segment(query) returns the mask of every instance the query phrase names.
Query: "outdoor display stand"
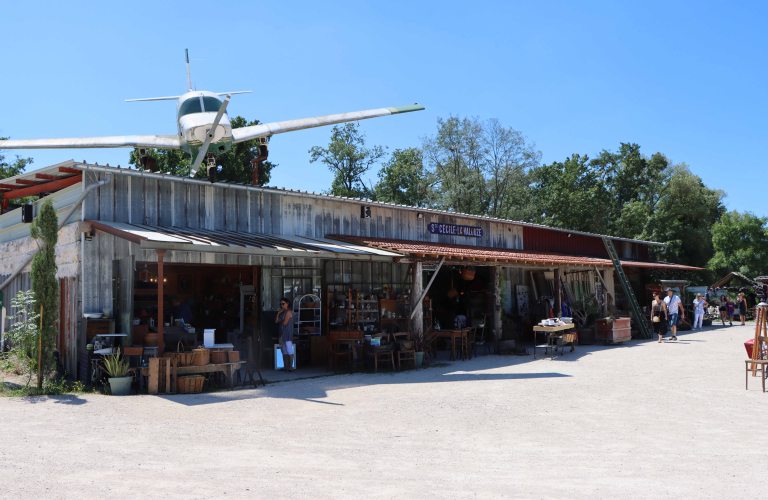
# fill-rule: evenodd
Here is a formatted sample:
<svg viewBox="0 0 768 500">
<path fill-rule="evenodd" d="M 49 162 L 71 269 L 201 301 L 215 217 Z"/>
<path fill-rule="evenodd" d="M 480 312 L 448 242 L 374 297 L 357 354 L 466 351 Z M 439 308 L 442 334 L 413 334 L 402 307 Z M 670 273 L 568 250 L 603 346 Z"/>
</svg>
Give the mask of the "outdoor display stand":
<svg viewBox="0 0 768 500">
<path fill-rule="evenodd" d="M 602 341 L 607 345 L 613 343 L 623 344 L 623 342 L 631 340 L 631 335 L 630 318 L 621 318 L 615 319 L 605 318 L 603 319 L 598 319 L 596 323 L 595 336 L 596 341 Z"/>
</svg>

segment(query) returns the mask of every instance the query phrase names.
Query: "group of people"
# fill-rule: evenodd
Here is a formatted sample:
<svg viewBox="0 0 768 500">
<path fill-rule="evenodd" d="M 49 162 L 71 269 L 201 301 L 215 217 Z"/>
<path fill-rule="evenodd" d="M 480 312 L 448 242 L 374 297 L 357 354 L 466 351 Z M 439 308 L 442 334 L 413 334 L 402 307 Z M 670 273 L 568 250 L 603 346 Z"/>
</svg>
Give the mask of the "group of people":
<svg viewBox="0 0 768 500">
<path fill-rule="evenodd" d="M 659 336 L 658 341 L 660 344 L 664 336 L 671 330 L 671 340 L 676 341 L 677 326 L 681 319 L 685 319 L 685 311 L 681 299 L 675 294 L 673 288 L 666 288 L 666 296 L 662 300 L 660 292 L 653 292 L 654 300 L 652 304 L 651 317 L 654 332 Z M 728 316 L 731 327 L 734 315 L 738 312 L 742 326 L 746 323 L 747 304 L 743 293 L 740 293 L 736 304 L 731 298 L 724 295 L 720 297 L 718 309 L 723 327 Z M 701 330 L 705 313 L 705 308 L 710 307 L 708 303 L 700 292 L 693 301 L 694 311 L 694 319 L 692 330 Z"/>
</svg>

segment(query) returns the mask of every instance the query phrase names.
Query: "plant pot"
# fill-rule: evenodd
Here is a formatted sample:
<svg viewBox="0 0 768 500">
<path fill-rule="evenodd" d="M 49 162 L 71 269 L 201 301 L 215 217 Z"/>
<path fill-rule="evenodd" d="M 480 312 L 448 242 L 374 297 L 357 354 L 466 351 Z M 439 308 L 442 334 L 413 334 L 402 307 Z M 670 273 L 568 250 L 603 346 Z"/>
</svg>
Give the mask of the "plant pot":
<svg viewBox="0 0 768 500">
<path fill-rule="evenodd" d="M 112 395 L 118 396 L 122 396 L 129 395 L 132 381 L 133 381 L 133 377 L 129 376 L 128 377 L 108 378 Z"/>
<path fill-rule="evenodd" d="M 146 333 L 144 337 L 144 345 L 148 347 L 158 347 L 158 334 L 156 333 Z"/>
<path fill-rule="evenodd" d="M 413 354 L 415 354 L 415 358 L 414 360 L 416 369 L 417 368 L 421 368 L 423 363 L 424 356 L 424 352 L 422 351 L 418 351 Z"/>
<path fill-rule="evenodd" d="M 594 344 L 595 340 L 595 332 L 594 328 L 577 328 L 578 336 L 578 341 L 579 345 L 590 345 Z"/>
<path fill-rule="evenodd" d="M 514 351 L 515 347 L 515 341 L 513 340 L 501 340 L 503 341 L 499 341 L 499 352 L 501 353 L 510 352 Z"/>
</svg>

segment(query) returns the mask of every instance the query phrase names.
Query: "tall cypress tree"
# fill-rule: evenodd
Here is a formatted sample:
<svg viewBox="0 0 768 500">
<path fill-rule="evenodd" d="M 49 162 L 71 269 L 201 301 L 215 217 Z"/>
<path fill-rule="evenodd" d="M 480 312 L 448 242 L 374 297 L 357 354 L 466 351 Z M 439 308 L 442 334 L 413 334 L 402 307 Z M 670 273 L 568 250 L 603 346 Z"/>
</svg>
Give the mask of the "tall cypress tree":
<svg viewBox="0 0 768 500">
<path fill-rule="evenodd" d="M 30 278 L 35 298 L 35 308 L 38 313 L 42 304 L 43 309 L 41 337 L 39 344 L 42 348 L 39 357 L 41 362 L 38 368 L 38 389 L 42 388 L 43 376 L 49 366 L 55 344 L 58 309 L 59 287 L 56 277 L 57 269 L 55 258 L 55 249 L 58 239 L 58 217 L 50 199 L 46 199 L 41 206 L 37 216 L 30 226 L 30 236 L 38 241 L 39 250 L 35 255 L 32 261 Z"/>
</svg>

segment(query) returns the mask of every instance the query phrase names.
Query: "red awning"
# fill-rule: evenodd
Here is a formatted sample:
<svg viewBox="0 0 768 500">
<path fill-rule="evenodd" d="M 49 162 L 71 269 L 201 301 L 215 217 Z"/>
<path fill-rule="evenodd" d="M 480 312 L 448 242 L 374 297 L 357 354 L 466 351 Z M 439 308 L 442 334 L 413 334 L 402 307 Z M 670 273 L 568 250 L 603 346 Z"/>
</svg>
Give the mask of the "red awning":
<svg viewBox="0 0 768 500">
<path fill-rule="evenodd" d="M 450 260 L 460 260 L 487 261 L 488 263 L 541 265 L 550 266 L 609 267 L 613 267 L 612 262 L 606 258 L 592 257 L 554 252 L 520 250 L 425 242 L 379 238 L 360 236 L 328 235 L 325 237 L 379 248 L 391 250 L 415 257 L 428 258 L 436 258 L 445 257 Z M 656 261 L 620 260 L 623 267 L 634 267 L 698 271 L 702 268 Z"/>
</svg>

